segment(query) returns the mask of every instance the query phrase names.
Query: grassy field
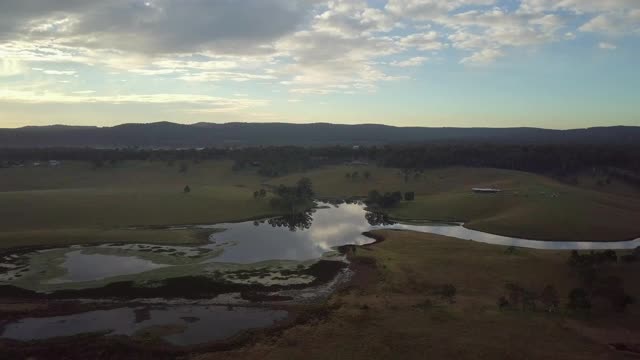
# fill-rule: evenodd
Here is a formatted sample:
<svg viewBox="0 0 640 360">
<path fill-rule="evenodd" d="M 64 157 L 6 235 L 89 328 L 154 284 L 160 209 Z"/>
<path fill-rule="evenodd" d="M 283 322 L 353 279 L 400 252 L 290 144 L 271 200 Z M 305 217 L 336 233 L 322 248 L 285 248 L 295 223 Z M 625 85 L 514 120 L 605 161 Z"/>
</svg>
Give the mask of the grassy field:
<svg viewBox="0 0 640 360">
<path fill-rule="evenodd" d="M 449 168 L 429 170 L 417 177 L 410 176 L 407 182 L 398 170 L 373 167 L 354 167 L 340 166 L 313 171 L 304 175 L 311 178 L 318 195 L 328 197 L 339 197 L 355 195 L 366 196 L 369 190 L 390 191 L 415 191 L 416 201 L 402 203 L 388 212 L 397 219 L 421 219 L 465 222 L 469 228 L 502 235 L 545 240 L 573 240 L 604 241 L 632 239 L 640 236 L 640 224 L 637 220 L 640 215 L 640 192 L 620 183 L 599 187 L 593 185 L 593 179 L 583 176 L 579 186 L 571 186 L 540 175 L 522 172 L 487 168 Z M 475 194 L 471 192 L 471 187 L 497 187 L 504 190 L 501 194 Z M 347 179 L 344 174 L 358 171 L 360 175 L 357 180 Z M 298 175 L 292 175 L 280 180 L 286 182 L 293 182 Z M 367 171 L 371 174 L 369 179 L 364 179 L 362 174 Z"/>
<path fill-rule="evenodd" d="M 143 225 L 163 225 L 203 223 L 207 224 L 267 216 L 274 213 L 269 204 L 269 199 L 253 200 L 253 191 L 260 187 L 261 178 L 253 174 L 232 172 L 230 162 L 208 162 L 191 165 L 186 173 L 180 173 L 178 165 L 170 167 L 163 163 L 128 162 L 113 168 L 93 169 L 89 163 L 69 162 L 58 168 L 23 168 L 3 169 L 0 181 L 0 248 L 17 246 L 111 242 L 134 242 L 186 244 L 202 241 L 189 231 L 167 233 L 159 230 L 146 230 L 126 231 L 124 227 Z M 187 194 L 182 192 L 186 185 L 190 186 L 191 192 Z"/>
<path fill-rule="evenodd" d="M 356 275 L 352 289 L 334 294 L 327 305 L 333 309 L 328 317 L 286 330 L 281 336 L 264 338 L 256 343 L 235 351 L 201 355 L 197 359 L 324 359 L 329 356 L 334 359 L 428 359 L 624 359 L 623 355 L 609 348 L 608 343 L 640 340 L 640 305 L 629 306 L 626 313 L 616 313 L 606 307 L 595 308 L 589 318 L 572 315 L 562 310 L 552 313 L 537 311 L 499 310 L 497 300 L 504 292 L 504 283 L 513 282 L 527 289 L 538 292 L 548 285 L 556 287 L 562 304 L 566 304 L 568 291 L 579 284 L 578 277 L 567 264 L 568 252 L 529 250 L 519 249 L 513 254 L 506 253 L 504 247 L 464 242 L 436 235 L 402 232 L 382 231 L 385 241 L 356 252 L 358 259 L 375 259 L 374 270 Z M 600 270 L 600 276 L 614 274 L 623 278 L 626 291 L 636 298 L 640 297 L 640 285 L 634 278 L 640 268 L 640 263 L 627 264 L 617 263 Z M 433 292 L 443 284 L 453 284 L 457 290 L 454 303 L 450 303 Z M 358 260 L 368 264 L 373 262 Z"/>
<path fill-rule="evenodd" d="M 229 161 L 207 161 L 197 164 L 189 162 L 186 173 L 180 173 L 180 161 L 169 167 L 165 162 L 132 162 L 96 169 L 86 162 L 65 162 L 58 168 L 38 167 L 0 169 L 0 248 L 19 246 L 106 242 L 193 243 L 199 240 L 189 232 L 167 234 L 156 230 L 141 230 L 134 233 L 123 228 L 138 225 L 163 225 L 224 222 L 267 216 L 274 213 L 269 204 L 269 197 L 255 201 L 252 195 L 265 181 L 273 185 L 293 183 L 303 176 L 311 177 L 317 196 L 332 197 L 365 196 L 369 190 L 390 191 L 416 191 L 416 201 L 402 203 L 388 212 L 395 218 L 464 221 L 471 228 L 503 235 L 552 240 L 622 240 L 640 236 L 640 192 L 615 182 L 604 187 L 596 187 L 587 175 L 581 177 L 581 186 L 569 186 L 535 174 L 495 169 L 463 168 L 449 168 L 430 170 L 405 180 L 398 170 L 386 168 L 335 166 L 278 178 L 262 178 L 253 171 L 233 172 Z M 470 187 L 495 186 L 505 190 L 502 194 L 482 195 L 470 193 Z M 358 171 L 360 175 L 355 181 L 344 174 Z M 182 193 L 185 185 L 190 185 L 191 193 Z M 366 171 L 372 175 L 367 180 L 363 175 Z"/>
</svg>

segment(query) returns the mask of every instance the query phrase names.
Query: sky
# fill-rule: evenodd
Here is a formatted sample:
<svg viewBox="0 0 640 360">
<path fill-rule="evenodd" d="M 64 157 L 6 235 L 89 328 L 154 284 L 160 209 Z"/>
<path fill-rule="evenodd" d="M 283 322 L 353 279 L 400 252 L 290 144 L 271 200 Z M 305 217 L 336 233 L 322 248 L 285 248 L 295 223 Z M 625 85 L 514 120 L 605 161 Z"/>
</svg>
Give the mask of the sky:
<svg viewBox="0 0 640 360">
<path fill-rule="evenodd" d="M 466 127 L 513 127 L 526 126 L 562 129 L 618 125 L 640 125 L 640 0 L 295 0 L 0 0 L 0 128 L 56 124 L 111 126 L 122 123 L 168 121 L 183 123 L 209 122 L 378 123 L 401 126 Z"/>
</svg>

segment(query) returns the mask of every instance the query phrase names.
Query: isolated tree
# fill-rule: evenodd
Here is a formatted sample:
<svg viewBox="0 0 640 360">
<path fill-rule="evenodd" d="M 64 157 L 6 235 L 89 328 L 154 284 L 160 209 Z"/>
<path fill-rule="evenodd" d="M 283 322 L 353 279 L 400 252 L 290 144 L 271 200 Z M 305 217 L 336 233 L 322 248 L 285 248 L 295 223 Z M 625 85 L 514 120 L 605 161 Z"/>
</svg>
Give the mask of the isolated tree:
<svg viewBox="0 0 640 360">
<path fill-rule="evenodd" d="M 515 254 L 517 252 L 517 248 L 514 246 L 510 246 L 506 248 L 505 251 L 506 254 Z"/>
<path fill-rule="evenodd" d="M 522 293 L 522 310 L 525 311 L 529 310 L 530 311 L 535 311 L 536 309 L 536 302 L 538 298 L 537 294 L 535 292 L 524 289 Z"/>
<path fill-rule="evenodd" d="M 585 289 L 579 288 L 575 288 L 570 291 L 568 298 L 569 300 L 567 306 L 569 309 L 579 311 L 589 311 L 591 308 L 591 301 L 590 297 L 588 293 Z"/>
<path fill-rule="evenodd" d="M 415 198 L 415 194 L 412 190 L 411 192 L 405 192 L 404 196 L 404 200 L 407 201 L 413 201 Z"/>
<path fill-rule="evenodd" d="M 260 196 L 260 192 L 258 191 L 254 191 L 253 196 L 254 199 L 256 199 Z"/>
<path fill-rule="evenodd" d="M 441 292 L 442 296 L 446 299 L 451 303 L 454 303 L 457 290 L 455 286 L 451 284 L 446 284 L 442 286 Z"/>
<path fill-rule="evenodd" d="M 190 193 L 191 191 L 190 187 L 187 185 L 183 188 L 185 189 L 183 191 L 186 195 L 186 193 Z"/>
<path fill-rule="evenodd" d="M 259 194 L 260 197 L 262 198 L 266 197 L 266 190 L 264 189 L 260 189 Z"/>
<path fill-rule="evenodd" d="M 510 305 L 509 302 L 505 296 L 502 296 L 498 299 L 497 304 L 500 309 L 503 309 L 509 306 Z"/>
<path fill-rule="evenodd" d="M 513 307 L 518 307 L 522 303 L 524 288 L 516 284 L 512 283 L 508 283 L 504 285 L 507 292 L 508 303 Z"/>
<path fill-rule="evenodd" d="M 188 170 L 188 164 L 186 162 L 182 162 L 180 165 L 179 172 L 182 173 L 186 173 Z"/>
<path fill-rule="evenodd" d="M 345 176 L 347 179 L 351 179 L 351 173 L 346 173 Z"/>
<path fill-rule="evenodd" d="M 370 190 L 367 197 L 367 203 L 372 204 L 378 204 L 379 201 L 381 196 L 379 192 L 376 190 Z"/>
<path fill-rule="evenodd" d="M 358 171 L 354 171 L 351 176 L 352 181 L 353 180 L 357 180 L 359 177 L 359 173 Z"/>
<path fill-rule="evenodd" d="M 369 171 L 365 171 L 363 174 L 363 175 L 365 179 L 366 180 L 367 180 L 371 177 L 371 173 Z"/>
<path fill-rule="evenodd" d="M 308 178 L 305 177 L 300 179 L 297 183 L 297 194 L 300 199 L 306 200 L 310 200 L 313 198 L 314 194 L 312 187 L 312 181 Z"/>
<path fill-rule="evenodd" d="M 95 169 L 99 169 L 103 167 L 104 165 L 104 161 L 101 159 L 97 159 L 92 161 L 93 167 Z"/>
<path fill-rule="evenodd" d="M 409 180 L 409 174 L 411 173 L 412 169 L 410 168 L 402 168 L 401 171 L 402 176 L 403 175 L 404 181 L 406 184 Z"/>
</svg>

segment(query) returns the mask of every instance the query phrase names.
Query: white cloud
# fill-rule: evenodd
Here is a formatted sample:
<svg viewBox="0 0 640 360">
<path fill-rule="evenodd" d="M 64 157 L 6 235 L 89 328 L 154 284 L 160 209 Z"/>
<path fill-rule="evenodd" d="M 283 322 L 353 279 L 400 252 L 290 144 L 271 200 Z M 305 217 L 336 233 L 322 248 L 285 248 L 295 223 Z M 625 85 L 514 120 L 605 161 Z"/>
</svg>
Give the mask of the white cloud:
<svg viewBox="0 0 640 360">
<path fill-rule="evenodd" d="M 598 44 L 598 48 L 605 50 L 613 50 L 617 49 L 617 46 L 614 44 L 605 42 L 601 42 Z"/>
<path fill-rule="evenodd" d="M 118 87 L 133 86 L 125 77 L 134 74 L 184 81 L 186 86 L 211 82 L 257 82 L 286 85 L 288 92 L 308 94 L 350 93 L 374 91 L 383 82 L 398 79 L 385 64 L 395 67 L 422 66 L 433 51 L 456 57 L 450 60 L 468 65 L 488 64 L 518 48 L 528 49 L 550 43 L 575 39 L 577 34 L 596 37 L 596 41 L 614 42 L 616 36 L 640 35 L 640 0 L 515 0 L 507 3 L 502 0 L 398 0 L 378 1 L 352 0 L 253 0 L 233 1 L 123 0 L 101 1 L 55 0 L 22 0 L 3 4 L 0 23 L 0 76 L 12 76 L 24 73 L 28 69 L 54 76 L 77 76 L 81 66 L 106 74 L 118 70 Z"/>
<path fill-rule="evenodd" d="M 22 61 L 15 59 L 7 58 L 3 58 L 0 62 L 0 77 L 6 77 L 18 75 L 23 73 L 26 71 L 26 67 Z"/>
<path fill-rule="evenodd" d="M 389 0 L 385 8 L 390 12 L 398 16 L 407 17 L 419 20 L 431 20 L 438 17 L 465 6 L 474 5 L 491 5 L 495 3 L 495 0 Z"/>
<path fill-rule="evenodd" d="M 427 57 L 413 57 L 408 59 L 399 61 L 394 61 L 390 63 L 391 66 L 400 67 L 414 67 L 419 66 L 425 63 L 428 59 Z"/>
<path fill-rule="evenodd" d="M 460 63 L 464 64 L 473 65 L 486 65 L 494 61 L 503 55 L 502 51 L 498 49 L 483 49 L 483 50 L 476 52 L 469 56 L 462 59 Z"/>
<path fill-rule="evenodd" d="M 76 71 L 72 70 L 51 70 L 46 69 L 41 71 L 44 72 L 42 73 L 49 75 L 58 75 L 71 76 L 76 74 Z"/>
<path fill-rule="evenodd" d="M 445 45 L 438 40 L 438 34 L 434 31 L 428 31 L 430 32 L 417 33 L 411 34 L 407 36 L 400 39 L 400 42 L 403 46 L 415 48 L 422 51 L 433 51 L 442 49 Z"/>
<path fill-rule="evenodd" d="M 596 16 L 579 28 L 580 31 L 585 32 L 603 33 L 613 35 L 640 34 L 640 9 L 624 13 L 609 13 Z"/>
<path fill-rule="evenodd" d="M 243 98 L 227 98 L 195 94 L 168 93 L 146 94 L 138 94 L 104 95 L 98 96 L 88 92 L 73 92 L 72 94 L 50 91 L 14 90 L 8 89 L 0 90 L 0 101 L 5 102 L 32 104 L 83 104 L 90 103 L 113 104 L 187 104 L 196 105 L 206 109 L 224 109 L 229 110 L 233 109 L 237 110 L 260 106 L 264 106 L 268 104 L 266 100 Z"/>
</svg>

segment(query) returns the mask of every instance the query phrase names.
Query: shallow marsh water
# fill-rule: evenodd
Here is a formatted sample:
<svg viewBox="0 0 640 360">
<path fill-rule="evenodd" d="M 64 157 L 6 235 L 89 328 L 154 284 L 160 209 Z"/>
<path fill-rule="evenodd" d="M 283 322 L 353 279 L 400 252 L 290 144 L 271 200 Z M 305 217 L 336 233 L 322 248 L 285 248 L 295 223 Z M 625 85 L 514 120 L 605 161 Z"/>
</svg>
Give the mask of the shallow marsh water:
<svg viewBox="0 0 640 360">
<path fill-rule="evenodd" d="M 24 341 L 49 339 L 55 337 L 76 335 L 85 333 L 104 332 L 110 335 L 143 336 L 154 333 L 159 337 L 172 344 L 182 346 L 195 345 L 228 338 L 244 330 L 268 327 L 287 317 L 287 311 L 244 307 L 202 306 L 174 306 L 170 307 L 126 307 L 107 310 L 92 311 L 70 315 L 38 318 L 26 318 L 7 325 L 1 336 L 5 338 Z"/>
</svg>

